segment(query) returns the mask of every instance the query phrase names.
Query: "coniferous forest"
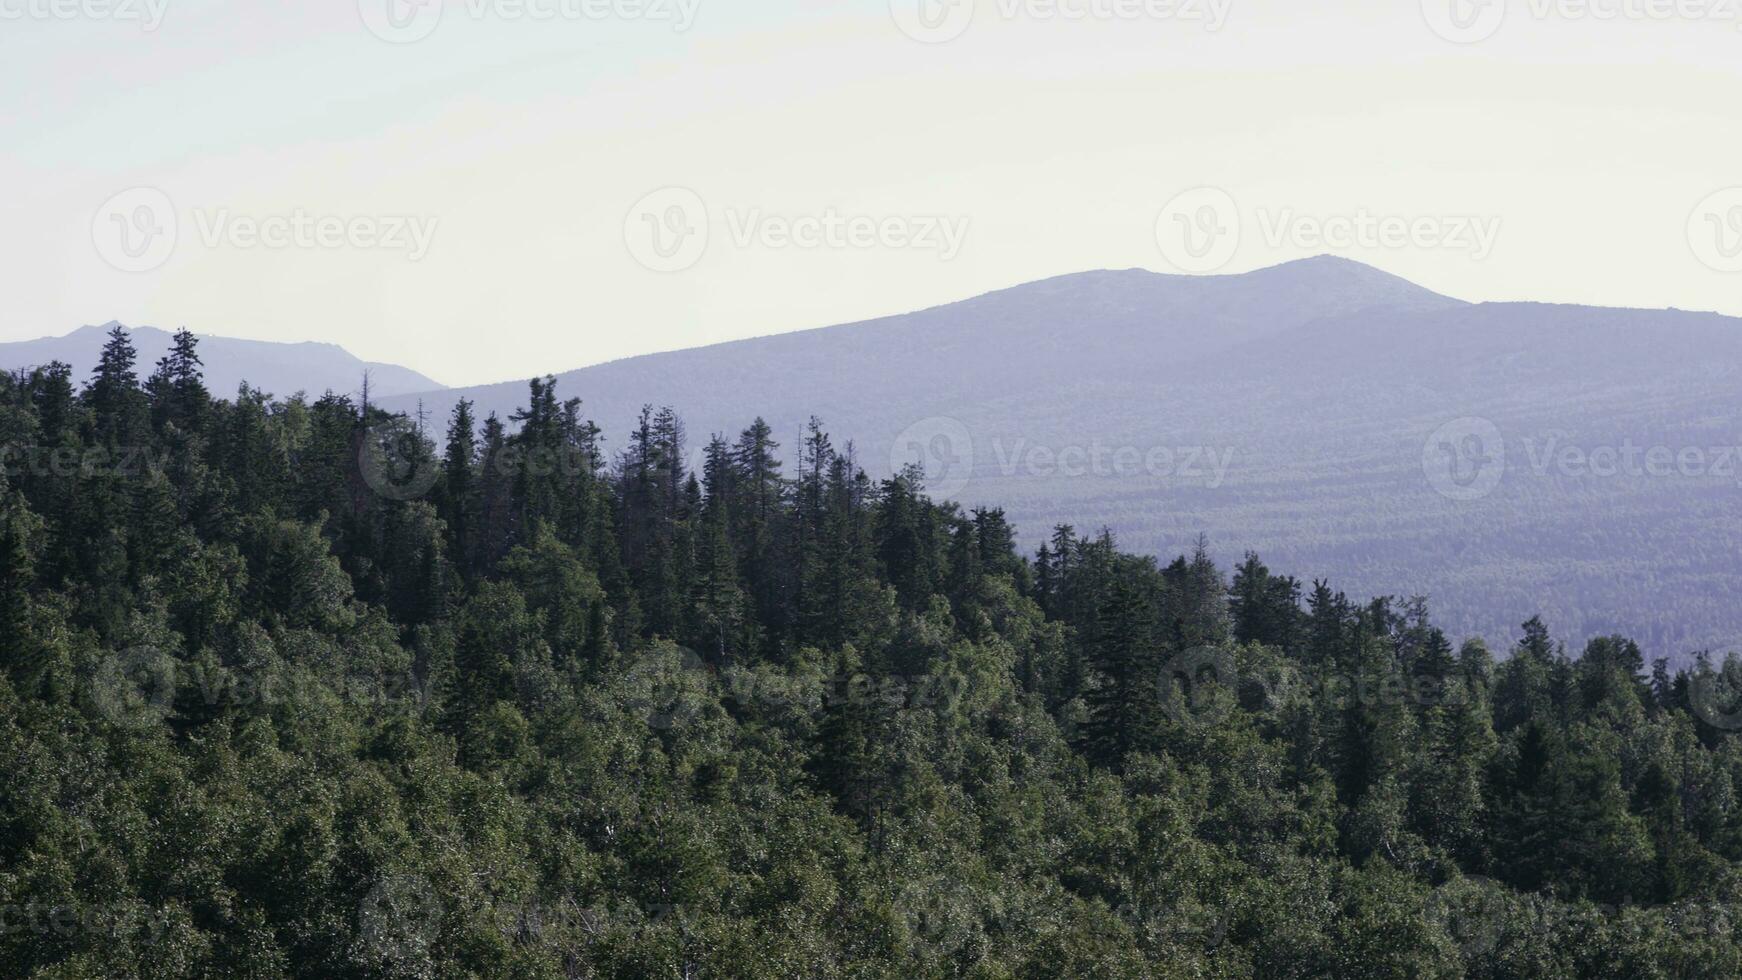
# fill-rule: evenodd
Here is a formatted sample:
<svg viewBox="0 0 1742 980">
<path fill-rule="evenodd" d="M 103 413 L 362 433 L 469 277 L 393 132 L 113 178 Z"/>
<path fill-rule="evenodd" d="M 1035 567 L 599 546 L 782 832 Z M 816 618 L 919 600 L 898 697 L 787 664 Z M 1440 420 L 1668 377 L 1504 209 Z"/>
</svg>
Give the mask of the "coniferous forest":
<svg viewBox="0 0 1742 980">
<path fill-rule="evenodd" d="M 512 417 L 476 417 L 464 401 L 443 421 L 387 414 L 363 398 L 208 392 L 191 334 L 153 366 L 116 330 L 91 378 L 56 364 L 0 377 L 0 976 L 68 978 L 1511 977 L 1730 978 L 1742 975 L 1742 663 L 1703 657 L 1676 671 L 1617 636 L 1566 651 L 1538 619 L 1493 644 L 1450 642 L 1424 598 L 1353 596 L 1246 561 L 1219 569 L 1202 549 L 1170 561 L 1129 554 L 1100 529 L 1059 526 L 1035 554 L 1020 553 L 1005 514 L 927 498 L 921 472 L 874 481 L 820 420 L 795 447 L 752 418 L 740 433 L 687 433 L 676 410 L 649 408 L 622 445 L 609 445 L 576 396 L 538 379 Z"/>
</svg>

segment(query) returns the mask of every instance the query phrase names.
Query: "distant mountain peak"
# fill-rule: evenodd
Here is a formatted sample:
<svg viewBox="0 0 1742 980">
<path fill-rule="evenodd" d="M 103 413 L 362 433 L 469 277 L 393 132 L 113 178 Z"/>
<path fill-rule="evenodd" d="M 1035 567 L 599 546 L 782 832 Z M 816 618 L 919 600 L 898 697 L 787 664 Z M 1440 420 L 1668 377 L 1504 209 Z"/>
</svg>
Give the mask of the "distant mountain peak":
<svg viewBox="0 0 1742 980">
<path fill-rule="evenodd" d="M 1301 268 L 1340 268 L 1366 270 L 1370 272 L 1389 275 L 1376 267 L 1363 262 L 1333 253 L 1320 253 L 1320 254 L 1299 259 L 1290 260 L 1264 268 L 1268 269 Z"/>
<path fill-rule="evenodd" d="M 1055 276 L 1002 289 L 932 309 L 950 309 L 997 299 L 1042 300 L 1071 303 L 1112 301 L 1165 308 L 1173 301 L 1194 302 L 1219 296 L 1241 307 L 1283 299 L 1325 308 L 1326 315 L 1343 315 L 1363 308 L 1395 307 L 1422 309 L 1467 305 L 1463 301 L 1439 294 L 1401 277 L 1365 263 L 1333 254 L 1324 254 L 1239 273 L 1196 275 L 1162 272 L 1141 268 L 1091 270 Z"/>
<path fill-rule="evenodd" d="M 1266 267 L 1235 276 L 1250 283 L 1264 283 L 1287 282 L 1343 288 L 1361 284 L 1371 287 L 1462 304 L 1459 300 L 1444 296 L 1402 277 L 1363 262 L 1331 254 L 1323 254 Z"/>
</svg>

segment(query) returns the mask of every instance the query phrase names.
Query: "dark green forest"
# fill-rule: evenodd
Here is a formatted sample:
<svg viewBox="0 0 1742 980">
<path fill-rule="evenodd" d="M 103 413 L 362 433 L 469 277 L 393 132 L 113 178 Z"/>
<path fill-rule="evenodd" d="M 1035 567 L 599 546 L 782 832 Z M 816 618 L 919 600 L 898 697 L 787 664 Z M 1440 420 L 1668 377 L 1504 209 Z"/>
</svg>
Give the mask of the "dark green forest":
<svg viewBox="0 0 1742 980">
<path fill-rule="evenodd" d="M 1450 643 L 1421 597 L 1354 597 L 1269 570 L 1257 555 L 1219 569 L 1203 548 L 1169 562 L 1122 552 L 1107 532 L 1059 526 L 1035 554 L 1020 553 L 1005 513 L 928 499 L 918 471 L 875 482 L 817 420 L 798 446 L 779 446 L 759 419 L 737 434 L 688 434 L 675 410 L 649 408 L 619 448 L 549 378 L 531 382 L 523 410 L 479 419 L 463 401 L 445 421 L 393 415 L 349 396 L 279 398 L 245 386 L 226 401 L 206 390 L 191 334 L 157 365 L 141 365 L 119 329 L 89 379 L 55 363 L 0 379 L 0 976 L 73 978 L 1548 977 L 1742 977 L 1742 661 L 1701 657 L 1676 672 L 1619 636 L 1567 652 L 1537 619 L 1500 647 Z M 701 472 L 687 472 L 690 440 L 706 445 Z"/>
</svg>

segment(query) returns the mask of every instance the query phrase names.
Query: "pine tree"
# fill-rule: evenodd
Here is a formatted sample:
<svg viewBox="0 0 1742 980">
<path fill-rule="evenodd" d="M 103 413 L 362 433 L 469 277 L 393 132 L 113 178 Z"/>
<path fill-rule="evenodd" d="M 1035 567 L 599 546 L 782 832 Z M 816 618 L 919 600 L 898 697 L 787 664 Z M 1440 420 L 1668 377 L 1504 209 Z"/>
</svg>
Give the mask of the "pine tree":
<svg viewBox="0 0 1742 980">
<path fill-rule="evenodd" d="M 828 584 L 825 579 L 828 557 L 825 552 L 828 483 L 835 456 L 832 444 L 819 418 L 811 416 L 800 452 L 801 469 L 795 490 L 795 519 L 791 524 L 796 538 L 792 550 L 797 563 L 795 603 L 799 643 L 812 641 L 831 632 L 828 619 L 831 614 Z"/>
<path fill-rule="evenodd" d="M 44 447 L 52 449 L 68 444 L 76 435 L 78 406 L 72 384 L 72 368 L 64 362 L 55 361 L 33 371 L 28 386 L 31 396 L 31 404 L 37 416 L 39 429 Z"/>
<path fill-rule="evenodd" d="M 611 507 L 599 477 L 604 458 L 600 446 L 601 431 L 597 425 L 582 416 L 580 399 L 570 399 L 564 403 L 562 410 L 560 456 L 558 462 L 560 484 L 554 525 L 560 540 L 584 550 L 594 531 L 594 526 Z"/>
<path fill-rule="evenodd" d="M 143 395 L 135 369 L 136 351 L 125 329 L 117 325 L 110 330 L 96 369 L 83 397 L 91 409 L 95 441 L 100 445 L 113 449 L 134 445 L 142 433 L 141 426 L 145 407 Z"/>
<path fill-rule="evenodd" d="M 1154 616 L 1151 605 L 1132 583 L 1116 582 L 1096 617 L 1090 657 L 1099 679 L 1097 686 L 1088 693 L 1089 718 L 1084 727 L 1084 752 L 1104 765 L 1118 766 L 1129 753 L 1152 746 L 1160 723 L 1160 689 L 1162 660 L 1157 651 Z"/>
<path fill-rule="evenodd" d="M 915 609 L 927 604 L 937 584 L 935 573 L 936 557 L 933 551 L 928 518 L 923 500 L 917 494 L 917 472 L 905 472 L 883 482 L 877 518 L 877 554 L 884 578 L 892 584 L 904 608 Z"/>
<path fill-rule="evenodd" d="M 517 469 L 503 426 L 493 412 L 485 421 L 480 448 L 479 512 L 476 551 L 471 557 L 470 564 L 474 574 L 483 574 L 512 546 L 516 529 L 514 491 Z"/>
<path fill-rule="evenodd" d="M 776 454 L 780 446 L 772 437 L 772 430 L 763 419 L 758 418 L 741 435 L 732 452 L 734 474 L 731 482 L 737 494 L 731 513 L 737 525 L 734 546 L 743 564 L 743 575 L 753 599 L 757 620 L 767 632 L 777 637 L 785 634 L 789 625 L 786 607 L 788 591 L 779 567 L 776 545 L 778 508 L 784 494 L 780 462 Z"/>
<path fill-rule="evenodd" d="M 1564 670 L 1563 660 L 1541 619 L 1534 617 L 1523 626 L 1525 635 L 1512 656 L 1498 671 L 1494 690 L 1494 718 L 1496 731 L 1503 733 L 1511 731 L 1534 719 L 1558 718 L 1557 697 L 1558 677 Z"/>
<path fill-rule="evenodd" d="M 476 536 L 478 515 L 481 505 L 478 486 L 478 450 L 472 402 L 461 398 L 453 409 L 448 426 L 440 490 L 437 499 L 440 516 L 447 526 L 449 553 L 455 557 L 463 568 L 471 569 L 471 557 L 477 550 Z"/>
<path fill-rule="evenodd" d="M 652 405 L 644 405 L 618 465 L 619 528 L 624 560 L 633 568 L 649 568 L 657 548 L 661 531 L 663 494 L 661 446 L 655 431 Z M 644 577 L 637 585 L 645 589 L 647 583 Z"/>
<path fill-rule="evenodd" d="M 1584 653 L 1573 667 L 1582 713 L 1628 716 L 1636 705 L 1643 707 L 1651 700 L 1650 690 L 1641 677 L 1644 666 L 1644 657 L 1637 644 L 1623 636 L 1609 636 L 1590 639 Z"/>
<path fill-rule="evenodd" d="M 684 491 L 689 479 L 685 464 L 686 431 L 682 421 L 673 408 L 668 406 L 662 408 L 653 419 L 652 434 L 657 468 L 655 473 L 660 493 L 658 512 L 667 525 L 687 519 Z"/>
<path fill-rule="evenodd" d="M 1444 848 L 1466 868 L 1486 868 L 1491 858 L 1484 836 L 1488 815 L 1487 774 L 1498 748 L 1483 684 L 1461 684 L 1454 681 L 1441 688 L 1442 698 L 1426 707 L 1421 724 L 1425 748 L 1420 765 L 1413 779 L 1413 825 L 1427 843 Z M 1466 647 L 1467 655 L 1458 669 L 1470 675 L 1486 674 L 1486 649 Z"/>
<path fill-rule="evenodd" d="M 289 460 L 282 444 L 275 436 L 267 394 L 244 384 L 219 426 L 215 455 L 234 490 L 237 508 L 245 512 L 253 512 L 281 503 L 291 483 Z M 354 472 L 363 433 L 360 429 L 352 433 L 348 457 Z M 352 480 L 354 488 L 352 510 L 360 510 L 368 492 L 359 480 Z"/>
<path fill-rule="evenodd" d="M 747 620 L 746 600 L 738 579 L 738 567 L 729 532 L 729 512 L 725 502 L 714 503 L 711 498 L 702 513 L 698 545 L 697 572 L 693 588 L 692 605 L 698 630 L 698 648 L 710 651 L 718 663 L 730 663 L 745 647 Z"/>
<path fill-rule="evenodd" d="M 1167 600 L 1164 615 L 1172 643 L 1180 650 L 1217 646 L 1227 641 L 1230 631 L 1229 614 L 1226 600 L 1227 588 L 1218 569 L 1208 555 L 1208 541 L 1200 536 L 1190 560 L 1181 557 L 1164 571 L 1167 588 Z"/>
<path fill-rule="evenodd" d="M 1667 711 L 1676 707 L 1672 682 L 1667 658 L 1658 658 L 1653 661 L 1653 666 L 1650 683 L 1650 688 L 1655 707 L 1660 711 Z"/>
<path fill-rule="evenodd" d="M 455 649 L 456 695 L 444 723 L 459 738 L 462 761 L 479 766 L 487 763 L 492 735 L 487 722 L 494 706 L 515 699 L 514 681 L 517 662 L 524 662 L 530 657 L 536 630 L 523 596 L 511 583 L 485 583 L 458 615 Z"/>
<path fill-rule="evenodd" d="M 1059 589 L 1057 571 L 1054 557 L 1048 545 L 1044 543 L 1038 549 L 1034 564 L 1034 587 L 1032 597 L 1044 613 L 1055 608 L 1056 596 Z"/>
<path fill-rule="evenodd" d="M 846 684 L 845 689 L 832 692 L 826 701 L 818 728 L 819 748 L 811 767 L 820 784 L 834 796 L 844 812 L 866 828 L 875 826 L 883 807 L 886 785 L 879 748 L 887 724 L 880 703 L 853 684 Z M 858 676 L 860 666 L 850 652 L 844 651 L 835 658 L 834 677 L 853 678 Z"/>
<path fill-rule="evenodd" d="M 978 542 L 979 562 L 987 575 L 1016 575 L 1022 564 L 1017 552 L 1015 530 L 1008 521 L 1005 511 L 1000 508 L 977 508 L 971 513 Z"/>
<path fill-rule="evenodd" d="M 170 424 L 183 431 L 196 434 L 204 434 L 211 415 L 211 398 L 203 382 L 202 371 L 203 363 L 197 352 L 198 339 L 184 327 L 175 334 L 171 350 L 159 362 L 156 371 L 148 383 L 153 421 L 159 430 Z"/>
<path fill-rule="evenodd" d="M 30 625 L 31 591 L 36 579 L 36 554 L 44 528 L 43 523 L 31 513 L 23 497 L 7 485 L 4 470 L 0 468 L 0 676 L 10 675 L 14 683 L 26 691 L 35 690 L 42 666 L 38 662 Z"/>
<path fill-rule="evenodd" d="M 972 521 L 958 517 L 949 522 L 949 552 L 947 576 L 947 592 L 958 614 L 958 622 L 973 624 L 977 618 L 973 613 L 984 576 L 978 530 Z"/>
<path fill-rule="evenodd" d="M 1273 576 L 1256 554 L 1248 552 L 1242 564 L 1235 572 L 1229 595 L 1229 609 L 1234 639 L 1240 643 L 1256 643 L 1291 650 L 1298 644 L 1302 618 L 1300 607 L 1300 585 L 1294 578 Z"/>
<path fill-rule="evenodd" d="M 518 531 L 524 531 L 539 522 L 553 521 L 559 514 L 563 492 L 560 463 L 564 454 L 562 427 L 562 413 L 555 396 L 556 379 L 547 377 L 530 379 L 528 406 L 510 416 L 510 421 L 519 424 L 519 431 L 506 441 L 512 466 L 512 477 L 509 490 L 512 501 L 513 526 Z"/>
<path fill-rule="evenodd" d="M 1346 646 L 1350 631 L 1350 605 L 1343 593 L 1333 593 L 1326 582 L 1319 580 L 1314 582 L 1314 589 L 1308 603 L 1307 648 L 1309 665 L 1324 670 L 1336 670 L 1344 668 L 1352 660 L 1346 653 Z"/>
</svg>

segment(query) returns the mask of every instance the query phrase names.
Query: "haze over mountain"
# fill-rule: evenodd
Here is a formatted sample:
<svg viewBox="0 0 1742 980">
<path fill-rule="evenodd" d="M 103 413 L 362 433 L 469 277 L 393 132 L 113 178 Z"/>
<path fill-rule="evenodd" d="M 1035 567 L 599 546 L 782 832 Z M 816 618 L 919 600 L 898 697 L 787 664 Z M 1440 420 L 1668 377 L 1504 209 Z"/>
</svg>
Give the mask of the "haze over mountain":
<svg viewBox="0 0 1742 980">
<path fill-rule="evenodd" d="M 365 371 L 369 374 L 372 397 L 441 389 L 441 384 L 415 371 L 395 365 L 362 361 L 337 345 L 317 342 L 281 343 L 198 335 L 207 388 L 219 397 L 232 397 L 243 380 L 256 388 L 285 398 L 300 390 L 316 397 L 328 390 L 352 394 L 360 390 Z M 75 381 L 82 383 L 92 372 L 109 331 L 115 322 L 98 326 L 85 326 L 64 336 L 0 344 L 0 369 L 13 370 L 43 365 L 58 359 L 73 366 Z M 139 371 L 143 380 L 169 350 L 174 333 L 153 327 L 126 328 L 138 352 Z"/>
<path fill-rule="evenodd" d="M 791 460 L 806 417 L 818 413 L 840 446 L 851 439 L 874 476 L 923 457 L 938 492 L 966 503 L 1004 505 L 1032 547 L 1057 520 L 1113 530 L 1124 547 L 1169 556 L 1205 532 L 1220 559 L 1255 549 L 1278 571 L 1325 578 L 1357 598 L 1379 591 L 1426 594 L 1449 627 L 1506 646 L 1523 620 L 1538 613 L 1569 640 L 1623 631 L 1659 656 L 1742 647 L 1742 535 L 1738 382 L 1742 380 L 1742 322 L 1719 315 L 1455 301 L 1347 259 L 1318 258 L 1235 276 L 1183 277 L 1133 270 L 1071 274 L 908 315 L 609 363 L 559 375 L 558 397 L 577 397 L 618 448 L 643 403 L 673 405 L 688 423 L 693 458 L 713 431 L 734 435 L 758 414 L 773 424 Z M 523 382 L 421 394 L 435 420 L 463 397 L 506 419 L 526 398 Z M 381 403 L 410 412 L 419 397 L 408 394 Z"/>
</svg>

